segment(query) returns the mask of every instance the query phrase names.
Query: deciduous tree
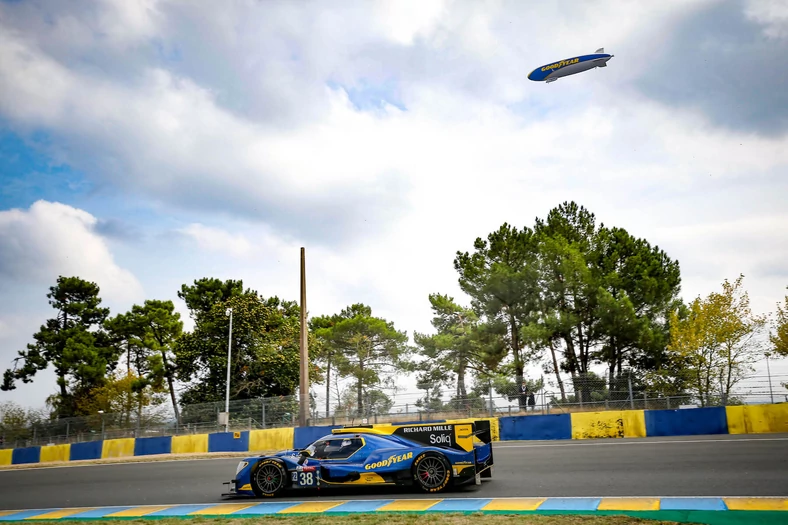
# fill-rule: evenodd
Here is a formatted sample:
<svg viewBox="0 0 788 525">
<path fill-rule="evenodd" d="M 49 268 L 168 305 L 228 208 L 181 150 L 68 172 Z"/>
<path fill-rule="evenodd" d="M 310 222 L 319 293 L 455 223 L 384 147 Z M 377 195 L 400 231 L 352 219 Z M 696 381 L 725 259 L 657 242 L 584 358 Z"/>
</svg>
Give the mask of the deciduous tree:
<svg viewBox="0 0 788 525">
<path fill-rule="evenodd" d="M 190 382 L 182 396 L 182 404 L 193 404 L 225 400 L 229 324 L 228 308 L 232 308 L 233 317 L 230 399 L 252 399 L 268 396 L 289 396 L 294 394 L 299 383 L 299 366 L 300 310 L 298 304 L 273 297 L 266 300 L 252 290 L 241 293 L 216 295 L 215 298 L 222 297 L 207 310 L 204 302 L 200 304 L 194 331 L 182 335 L 177 342 L 175 352 L 179 379 Z M 315 381 L 319 380 L 318 370 L 311 365 L 310 375 Z M 241 289 L 241 282 L 237 280 L 234 290 Z"/>
<path fill-rule="evenodd" d="M 787 294 L 783 305 L 777 304 L 776 317 L 773 328 L 773 332 L 769 334 L 773 352 L 783 357 L 788 357 L 788 296 Z"/>
<path fill-rule="evenodd" d="M 669 351 L 674 354 L 674 359 L 683 363 L 683 375 L 689 390 L 695 394 L 702 406 L 728 403 L 734 388 L 744 377 L 746 373 L 753 370 L 752 365 L 758 358 L 761 344 L 758 337 L 767 320 L 765 316 L 754 315 L 750 309 L 748 293 L 742 287 L 743 274 L 732 283 L 726 279 L 722 285 L 722 291 L 709 294 L 705 299 L 697 298 L 690 304 L 688 317 L 681 321 L 674 312 L 671 324 Z"/>
</svg>

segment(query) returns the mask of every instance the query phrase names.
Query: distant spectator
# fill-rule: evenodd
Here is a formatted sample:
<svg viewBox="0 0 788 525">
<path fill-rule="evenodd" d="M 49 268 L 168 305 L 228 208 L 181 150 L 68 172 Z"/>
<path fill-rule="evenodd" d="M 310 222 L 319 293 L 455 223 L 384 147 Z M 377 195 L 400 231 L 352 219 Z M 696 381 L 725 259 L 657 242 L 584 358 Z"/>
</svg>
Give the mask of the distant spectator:
<svg viewBox="0 0 788 525">
<path fill-rule="evenodd" d="M 535 410 L 535 397 L 533 392 L 532 391 L 529 395 L 528 400 L 528 404 L 532 411 Z"/>
</svg>

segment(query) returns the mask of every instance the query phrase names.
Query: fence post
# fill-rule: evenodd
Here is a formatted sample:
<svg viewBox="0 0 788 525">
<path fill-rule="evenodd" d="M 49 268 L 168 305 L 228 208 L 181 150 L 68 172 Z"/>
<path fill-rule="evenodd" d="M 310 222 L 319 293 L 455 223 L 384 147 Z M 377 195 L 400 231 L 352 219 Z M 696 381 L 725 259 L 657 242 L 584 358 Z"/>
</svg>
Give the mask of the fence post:
<svg viewBox="0 0 788 525">
<path fill-rule="evenodd" d="M 494 417 L 494 406 L 493 393 L 493 389 L 491 381 L 488 381 L 489 395 L 489 417 Z"/>
<path fill-rule="evenodd" d="M 635 410 L 634 399 L 633 391 L 632 387 L 631 374 L 629 374 L 628 378 L 629 398 L 630 399 L 631 409 Z"/>
<path fill-rule="evenodd" d="M 666 397 L 667 405 L 667 409 L 671 409 L 670 402 L 670 396 L 668 396 Z"/>
<path fill-rule="evenodd" d="M 647 392 L 645 392 L 643 393 L 644 401 L 644 409 L 647 409 Z"/>
</svg>

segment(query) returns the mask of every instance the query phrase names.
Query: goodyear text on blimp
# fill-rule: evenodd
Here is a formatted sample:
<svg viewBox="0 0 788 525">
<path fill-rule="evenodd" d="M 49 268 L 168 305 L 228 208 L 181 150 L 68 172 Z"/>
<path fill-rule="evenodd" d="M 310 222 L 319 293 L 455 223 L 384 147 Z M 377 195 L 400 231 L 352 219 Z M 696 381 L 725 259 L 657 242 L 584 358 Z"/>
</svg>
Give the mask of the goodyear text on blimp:
<svg viewBox="0 0 788 525">
<path fill-rule="evenodd" d="M 405 454 L 399 455 L 393 455 L 386 459 L 370 464 L 365 465 L 365 469 L 368 470 L 376 468 L 385 467 L 390 465 L 413 457 L 413 451 Z"/>
<path fill-rule="evenodd" d="M 541 68 L 542 71 L 552 70 L 553 69 L 557 69 L 569 65 L 574 64 L 579 62 L 579 58 L 573 58 L 575 59 L 564 60 Z"/>
</svg>

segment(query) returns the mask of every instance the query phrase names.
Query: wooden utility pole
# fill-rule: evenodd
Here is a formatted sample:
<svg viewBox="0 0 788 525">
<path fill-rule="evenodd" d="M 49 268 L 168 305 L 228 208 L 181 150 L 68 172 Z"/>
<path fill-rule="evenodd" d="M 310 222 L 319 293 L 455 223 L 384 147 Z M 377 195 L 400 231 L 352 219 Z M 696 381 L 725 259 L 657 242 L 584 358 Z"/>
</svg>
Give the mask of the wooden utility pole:
<svg viewBox="0 0 788 525">
<path fill-rule="evenodd" d="M 309 396 L 308 341 L 307 318 L 306 293 L 305 262 L 305 248 L 301 247 L 301 270 L 300 321 L 301 325 L 300 340 L 300 399 L 299 426 L 304 427 L 307 425 L 307 418 L 309 406 Z"/>
</svg>

